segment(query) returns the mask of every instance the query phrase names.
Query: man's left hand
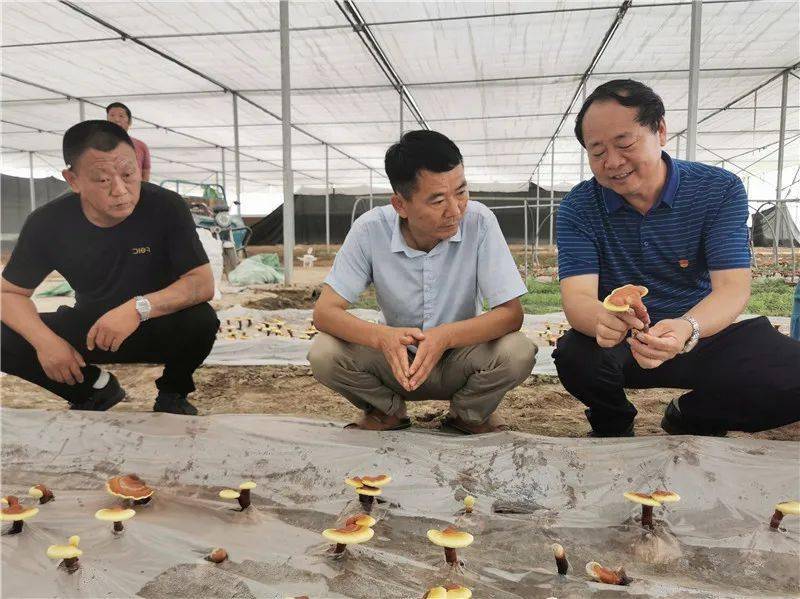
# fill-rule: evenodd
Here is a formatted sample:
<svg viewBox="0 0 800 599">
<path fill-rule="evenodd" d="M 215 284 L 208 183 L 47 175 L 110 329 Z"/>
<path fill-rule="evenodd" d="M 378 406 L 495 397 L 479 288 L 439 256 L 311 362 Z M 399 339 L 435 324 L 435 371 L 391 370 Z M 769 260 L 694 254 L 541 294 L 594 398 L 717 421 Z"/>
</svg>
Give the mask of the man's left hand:
<svg viewBox="0 0 800 599">
<path fill-rule="evenodd" d="M 679 319 L 668 319 L 660 321 L 651 327 L 648 333 L 636 332 L 627 340 L 631 348 L 633 357 L 642 368 L 647 369 L 657 368 L 665 362 L 672 359 L 681 352 L 692 333 L 691 324 L 685 320 Z"/>
<path fill-rule="evenodd" d="M 410 368 L 410 385 L 412 391 L 417 389 L 426 381 L 432 370 L 440 360 L 443 354 L 449 347 L 450 340 L 447 332 L 440 327 L 435 327 L 424 332 L 425 338 L 419 342 L 416 354 Z"/>
<path fill-rule="evenodd" d="M 98 319 L 88 332 L 87 339 L 87 348 L 91 351 L 96 347 L 102 350 L 116 352 L 124 341 L 137 329 L 140 323 L 140 317 L 135 308 L 135 302 L 131 300 L 111 310 Z"/>
</svg>

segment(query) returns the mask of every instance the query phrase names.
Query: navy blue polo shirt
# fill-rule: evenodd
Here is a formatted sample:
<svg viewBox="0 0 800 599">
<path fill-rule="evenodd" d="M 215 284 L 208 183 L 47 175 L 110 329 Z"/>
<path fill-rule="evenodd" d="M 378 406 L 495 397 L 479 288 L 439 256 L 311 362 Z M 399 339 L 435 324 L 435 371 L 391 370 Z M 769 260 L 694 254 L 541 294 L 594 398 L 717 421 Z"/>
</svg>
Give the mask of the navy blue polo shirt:
<svg viewBox="0 0 800 599">
<path fill-rule="evenodd" d="M 566 196 L 559 208 L 557 218 L 557 234 L 559 279 L 586 274 L 599 274 L 598 299 L 602 299 L 615 288 L 627 284 L 645 285 L 650 293 L 644 300 L 653 322 L 683 315 L 711 292 L 710 271 L 750 267 L 747 194 L 741 180 L 735 175 L 723 169 L 699 163 L 672 159 L 665 151 L 662 156 L 668 167 L 667 181 L 657 202 L 645 216 L 638 213 L 618 193 L 599 185 L 594 178 L 576 185 Z"/>
</svg>

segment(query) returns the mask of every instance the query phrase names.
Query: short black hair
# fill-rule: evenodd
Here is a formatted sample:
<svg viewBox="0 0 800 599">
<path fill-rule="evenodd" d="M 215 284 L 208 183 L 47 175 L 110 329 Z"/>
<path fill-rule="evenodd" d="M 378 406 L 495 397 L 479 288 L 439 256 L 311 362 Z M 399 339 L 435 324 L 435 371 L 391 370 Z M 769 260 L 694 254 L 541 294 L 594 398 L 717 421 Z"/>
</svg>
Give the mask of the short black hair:
<svg viewBox="0 0 800 599">
<path fill-rule="evenodd" d="M 108 114 L 112 108 L 120 108 L 124 109 L 130 122 L 132 119 L 132 114 L 129 108 L 124 104 L 120 102 L 113 102 L 106 107 L 106 114 Z"/>
<path fill-rule="evenodd" d="M 634 107 L 638 108 L 637 123 L 647 127 L 654 133 L 658 131 L 658 127 L 665 114 L 665 109 L 662 99 L 649 87 L 641 82 L 630 79 L 617 79 L 605 83 L 596 88 L 585 100 L 577 116 L 574 131 L 577 139 L 581 145 L 585 147 L 582 129 L 582 123 L 586 112 L 592 103 L 599 101 L 613 100 L 625 107 Z"/>
<path fill-rule="evenodd" d="M 113 150 L 121 143 L 125 143 L 135 150 L 133 142 L 125 130 L 114 123 L 104 120 L 87 120 L 72 126 L 65 132 L 62 143 L 62 149 L 64 161 L 67 166 L 74 169 L 76 163 L 80 156 L 89 148 L 107 152 Z"/>
<path fill-rule="evenodd" d="M 387 151 L 385 157 L 385 171 L 394 191 L 409 201 L 415 190 L 417 173 L 421 170 L 426 170 L 437 173 L 448 172 L 464 162 L 460 151 L 454 142 L 439 132 L 427 130 L 414 130 L 406 133 L 401 137 L 400 141 L 392 145 Z"/>
</svg>

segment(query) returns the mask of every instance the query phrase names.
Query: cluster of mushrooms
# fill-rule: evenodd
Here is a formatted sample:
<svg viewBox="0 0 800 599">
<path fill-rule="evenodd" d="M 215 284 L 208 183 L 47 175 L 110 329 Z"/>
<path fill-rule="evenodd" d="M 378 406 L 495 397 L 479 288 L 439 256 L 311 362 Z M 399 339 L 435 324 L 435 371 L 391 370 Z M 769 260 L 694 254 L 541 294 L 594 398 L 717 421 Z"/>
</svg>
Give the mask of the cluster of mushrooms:
<svg viewBox="0 0 800 599">
<path fill-rule="evenodd" d="M 285 321 L 278 319 L 272 319 L 268 321 L 256 321 L 249 317 L 226 318 L 224 323 L 220 322 L 219 333 L 224 339 L 236 340 L 251 339 L 250 331 L 254 330 L 259 333 L 276 336 L 308 340 L 312 339 L 319 332 L 312 323 L 302 332 L 287 327 Z"/>
</svg>

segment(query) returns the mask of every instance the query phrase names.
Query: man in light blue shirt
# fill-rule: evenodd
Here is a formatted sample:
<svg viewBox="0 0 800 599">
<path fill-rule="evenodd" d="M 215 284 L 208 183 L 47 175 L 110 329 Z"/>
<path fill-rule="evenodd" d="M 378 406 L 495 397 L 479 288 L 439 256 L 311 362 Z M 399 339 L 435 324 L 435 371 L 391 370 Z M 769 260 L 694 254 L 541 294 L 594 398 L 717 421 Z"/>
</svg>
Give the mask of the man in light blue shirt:
<svg viewBox="0 0 800 599">
<path fill-rule="evenodd" d="M 469 201 L 461 153 L 450 139 L 434 131 L 411 131 L 387 151 L 384 165 L 394 192 L 389 206 L 375 208 L 356 220 L 336 258 L 314 311 L 314 323 L 321 332 L 315 339 L 308 356 L 315 379 L 338 392 L 364 412 L 362 418 L 348 427 L 376 430 L 393 430 L 410 427 L 405 400 L 438 399 L 451 401 L 447 425 L 469 435 L 505 429 L 495 411 L 506 392 L 525 380 L 534 366 L 536 347 L 520 330 L 524 314 L 518 298 L 527 292 L 493 212 L 481 204 Z M 357 318 L 346 311 L 372 282 L 386 324 L 373 324 Z M 488 303 L 489 311 L 481 315 L 484 300 Z"/>
</svg>

